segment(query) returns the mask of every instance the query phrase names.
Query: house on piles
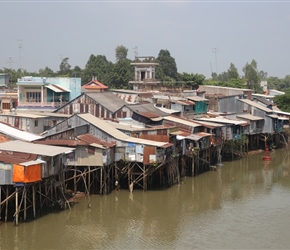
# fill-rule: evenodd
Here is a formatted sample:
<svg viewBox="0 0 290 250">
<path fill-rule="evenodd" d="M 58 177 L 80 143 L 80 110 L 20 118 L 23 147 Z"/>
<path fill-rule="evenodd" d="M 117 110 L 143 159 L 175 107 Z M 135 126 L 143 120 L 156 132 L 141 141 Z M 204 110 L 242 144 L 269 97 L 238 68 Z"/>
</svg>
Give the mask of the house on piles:
<svg viewBox="0 0 290 250">
<path fill-rule="evenodd" d="M 30 142 L 44 138 L 42 136 L 28 132 L 18 129 L 5 123 L 1 122 L 0 123 L 0 134 L 2 135 L 9 140 L 18 140 Z M 6 139 L 5 141 L 7 141 Z"/>
<path fill-rule="evenodd" d="M 196 175 L 202 172 L 209 170 L 211 165 L 215 165 L 220 162 L 220 149 L 221 144 L 213 144 L 214 138 L 216 143 L 221 142 L 218 138 L 219 136 L 221 139 L 221 129 L 222 125 L 216 124 L 205 123 L 197 122 L 194 120 L 173 116 L 164 117 L 163 124 L 167 126 L 175 126 L 177 129 L 174 131 L 170 132 L 171 138 L 170 138 L 176 148 L 176 152 L 180 155 L 180 161 L 181 173 L 188 175 Z"/>
<path fill-rule="evenodd" d="M 96 194 L 106 194 L 114 188 L 113 178 L 114 180 L 114 165 L 115 143 L 110 143 L 103 141 L 88 133 L 88 130 L 85 130 L 86 126 L 82 128 L 81 127 L 69 129 L 66 131 L 53 134 L 41 140 L 35 141 L 38 144 L 70 147 L 74 148 L 73 156 L 68 159 L 66 163 L 65 182 L 67 187 L 77 193 L 78 191 L 86 193 L 88 195 L 93 193 Z M 81 131 L 86 134 L 79 134 Z M 77 182 L 81 178 L 81 183 Z M 83 180 L 82 176 L 86 176 Z"/>
<path fill-rule="evenodd" d="M 66 161 L 70 157 L 70 153 L 73 152 L 73 148 L 39 145 L 33 143 L 21 141 L 17 141 L 9 141 L 0 143 L 0 192 L 1 190 L 0 202 L 2 209 L 5 205 L 5 210 L 0 209 L 1 217 L 6 221 L 15 219 L 16 226 L 21 216 L 25 221 L 29 215 L 36 217 L 36 212 L 46 207 L 55 207 L 64 208 L 66 200 L 64 194 L 65 187 L 62 181 L 62 174 L 65 168 Z"/>
<path fill-rule="evenodd" d="M 132 114 L 131 116 L 133 120 L 134 120 L 142 124 L 146 124 L 148 126 L 157 126 L 162 124 L 163 117 L 168 116 L 169 114 L 157 108 L 154 104 L 150 103 L 146 103 L 148 104 L 141 104 L 127 105 L 127 106 L 130 110 Z"/>
<path fill-rule="evenodd" d="M 177 181 L 178 176 L 175 164 L 172 162 L 170 157 L 173 150 L 172 144 L 165 142 L 161 142 L 132 137 L 131 137 L 123 133 L 108 123 L 108 121 L 100 119 L 88 113 L 84 114 L 76 114 L 68 118 L 67 120 L 60 123 L 46 132 L 45 136 L 50 137 L 57 134 L 63 138 L 62 134 L 67 134 L 69 130 L 75 135 L 70 137 L 72 138 L 89 133 L 97 138 L 101 141 L 114 145 L 114 158 L 115 168 L 111 168 L 111 172 L 107 172 L 108 176 L 113 177 L 108 182 L 113 183 L 117 182 L 133 190 L 133 186 L 140 186 L 144 189 L 153 185 L 165 185 L 163 184 L 171 185 Z M 160 174 L 157 181 L 154 181 L 157 175 L 157 171 Z M 160 179 L 160 175 L 165 177 Z M 105 152 L 103 150 L 103 157 Z"/>
<path fill-rule="evenodd" d="M 55 111 L 55 113 L 65 114 L 69 114 L 71 115 L 75 113 L 89 113 L 96 117 L 106 119 L 112 119 L 110 120 L 121 118 L 130 117 L 131 113 L 127 106 L 125 101 L 119 98 L 110 91 L 106 91 L 97 93 L 93 92 L 85 92 L 76 98 Z"/>
<path fill-rule="evenodd" d="M 70 116 L 68 115 L 62 114 L 34 112 L 13 111 L 13 112 L 4 113 L 0 113 L 0 122 L 2 122 L 19 129 L 22 130 L 32 133 L 36 134 L 40 134 L 44 131 L 48 129 L 56 124 Z"/>
</svg>

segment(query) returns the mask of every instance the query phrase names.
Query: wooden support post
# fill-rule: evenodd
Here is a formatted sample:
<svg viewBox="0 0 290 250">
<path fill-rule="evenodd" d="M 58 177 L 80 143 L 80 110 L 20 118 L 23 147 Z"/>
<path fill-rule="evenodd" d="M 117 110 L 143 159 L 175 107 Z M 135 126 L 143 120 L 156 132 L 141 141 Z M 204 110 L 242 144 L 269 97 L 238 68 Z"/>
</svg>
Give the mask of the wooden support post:
<svg viewBox="0 0 290 250">
<path fill-rule="evenodd" d="M 77 191 L 76 180 L 76 168 L 74 168 L 74 191 L 75 195 Z"/>
<path fill-rule="evenodd" d="M 6 187 L 6 200 L 5 204 L 6 202 L 5 207 L 5 222 L 7 222 L 8 214 L 8 199 L 7 198 L 9 193 L 7 192 L 9 192 L 8 188 L 8 184 Z"/>
<path fill-rule="evenodd" d="M 90 180 L 91 171 L 90 173 L 91 170 L 89 165 L 88 167 L 88 195 L 90 194 L 91 182 L 91 178 Z"/>
<path fill-rule="evenodd" d="M 2 207 L 2 186 L 0 186 L 0 221 L 1 221 Z"/>
<path fill-rule="evenodd" d="M 102 183 L 103 177 L 102 179 L 103 175 L 103 167 L 101 167 L 100 172 L 100 194 L 103 194 L 102 189 L 103 184 Z"/>
<path fill-rule="evenodd" d="M 41 182 L 39 182 L 39 194 L 40 208 L 39 206 L 41 212 L 42 206 L 42 195 L 41 191 L 42 193 L 41 186 Z"/>
<path fill-rule="evenodd" d="M 32 186 L 32 190 L 33 200 L 32 198 L 33 202 L 33 215 L 35 219 L 36 217 L 36 213 L 35 198 L 35 186 L 34 185 L 36 184 L 33 184 Z"/>
<path fill-rule="evenodd" d="M 16 189 L 15 204 L 15 208 L 16 206 L 15 211 L 15 225 L 18 226 L 18 222 L 19 216 L 18 218 L 19 214 L 18 201 L 18 187 L 14 188 Z"/>
<path fill-rule="evenodd" d="M 23 193 L 22 196 L 23 194 L 24 204 L 24 221 L 26 221 L 27 215 L 27 195 L 26 184 L 23 189 Z"/>
</svg>

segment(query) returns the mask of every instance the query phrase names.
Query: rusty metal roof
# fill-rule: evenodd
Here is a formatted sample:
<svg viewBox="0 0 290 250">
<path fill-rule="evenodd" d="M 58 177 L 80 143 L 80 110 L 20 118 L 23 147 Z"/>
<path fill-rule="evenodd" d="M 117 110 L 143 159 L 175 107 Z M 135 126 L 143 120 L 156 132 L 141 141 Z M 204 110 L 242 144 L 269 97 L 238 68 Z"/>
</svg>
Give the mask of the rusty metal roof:
<svg viewBox="0 0 290 250">
<path fill-rule="evenodd" d="M 75 140 L 65 139 L 67 140 L 59 139 L 45 139 L 47 140 L 35 141 L 36 144 L 50 145 L 63 146 L 69 146 L 74 147 L 78 145 L 86 145 L 88 144 L 80 140 Z"/>
<path fill-rule="evenodd" d="M 126 106 L 134 112 L 140 115 L 150 119 L 154 118 L 165 117 L 163 116 L 168 116 L 169 114 L 162 111 L 154 106 L 154 104 L 150 103 L 146 103 L 148 104 L 138 104 L 128 105 Z"/>
<path fill-rule="evenodd" d="M 113 143 L 109 143 L 101 140 L 94 136 L 90 134 L 82 134 L 84 135 L 79 135 L 77 138 L 82 141 L 88 144 L 99 144 L 103 146 L 108 147 L 110 148 L 115 146 L 117 144 Z"/>
<path fill-rule="evenodd" d="M 33 154 L 25 153 L 16 152 L 12 152 L 2 151 L 0 154 L 0 162 L 10 163 L 13 164 L 17 164 L 23 162 L 32 161 L 30 160 L 35 160 L 37 159 L 37 155 Z"/>
</svg>

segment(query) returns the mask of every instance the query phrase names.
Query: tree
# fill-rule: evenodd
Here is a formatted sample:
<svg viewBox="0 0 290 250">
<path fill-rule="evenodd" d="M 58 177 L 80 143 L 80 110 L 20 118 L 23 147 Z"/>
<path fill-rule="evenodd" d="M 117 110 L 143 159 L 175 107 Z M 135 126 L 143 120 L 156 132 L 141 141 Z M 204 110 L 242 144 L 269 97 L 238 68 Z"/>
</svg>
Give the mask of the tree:
<svg viewBox="0 0 290 250">
<path fill-rule="evenodd" d="M 55 76 L 55 74 L 53 70 L 46 66 L 44 69 L 40 69 L 39 71 L 39 75 L 43 77 L 51 77 Z"/>
<path fill-rule="evenodd" d="M 237 79 L 239 78 L 239 74 L 237 69 L 233 63 L 231 63 L 229 68 L 227 72 L 227 76 L 229 80 L 232 79 Z"/>
<path fill-rule="evenodd" d="M 182 82 L 184 86 L 190 86 L 194 89 L 196 89 L 201 85 L 203 85 L 203 83 L 206 77 L 204 75 L 200 74 L 189 74 L 185 72 L 181 73 L 183 74 L 179 73 L 178 74 L 178 81 Z"/>
<path fill-rule="evenodd" d="M 92 54 L 89 59 L 82 74 L 82 84 L 85 84 L 89 82 L 92 78 L 92 77 L 96 77 L 98 81 L 99 81 L 106 85 L 109 85 L 111 80 L 110 75 L 113 65 L 112 63 L 107 60 L 106 56 L 102 55 L 98 55 L 96 56 Z"/>
<path fill-rule="evenodd" d="M 62 75 L 68 75 L 70 72 L 71 65 L 68 63 L 69 58 L 67 57 L 63 59 L 60 65 L 60 69 L 59 74 Z"/>
<path fill-rule="evenodd" d="M 277 104 L 278 108 L 285 112 L 290 112 L 290 105 L 289 107 L 290 99 L 290 92 L 289 90 L 283 95 L 276 95 L 274 98 L 274 103 Z"/>
<path fill-rule="evenodd" d="M 131 66 L 131 60 L 127 59 L 123 59 L 125 60 L 118 61 L 118 62 L 114 64 L 111 74 L 110 79 L 111 77 L 111 87 L 116 88 L 122 88 L 127 89 L 131 87 L 128 85 L 129 81 L 133 79 L 134 77 L 134 70 Z"/>
<path fill-rule="evenodd" d="M 259 77 L 257 67 L 257 62 L 253 59 L 251 63 L 249 65 L 247 61 L 246 65 L 243 67 L 243 71 L 247 80 L 247 84 L 248 88 L 255 90 L 260 92 L 262 88 L 260 87 L 259 82 Z"/>
<path fill-rule="evenodd" d="M 117 62 L 119 62 L 127 59 L 128 49 L 122 45 L 118 46 L 117 46 L 115 50 L 116 63 Z"/>
<path fill-rule="evenodd" d="M 167 50 L 160 50 L 160 51 L 157 58 L 156 59 L 159 64 L 156 69 L 156 78 L 162 80 L 164 80 L 166 76 L 176 80 L 177 78 L 177 68 L 175 60 L 172 56 L 171 58 L 170 52 Z"/>
</svg>

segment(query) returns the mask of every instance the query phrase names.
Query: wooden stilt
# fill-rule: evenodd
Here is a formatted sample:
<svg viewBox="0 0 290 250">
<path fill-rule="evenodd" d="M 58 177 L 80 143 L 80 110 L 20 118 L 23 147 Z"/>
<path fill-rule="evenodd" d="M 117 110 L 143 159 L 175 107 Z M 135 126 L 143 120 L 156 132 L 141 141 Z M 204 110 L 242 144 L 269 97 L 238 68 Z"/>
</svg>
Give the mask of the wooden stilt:
<svg viewBox="0 0 290 250">
<path fill-rule="evenodd" d="M 90 166 L 88 166 L 88 172 L 89 170 L 88 177 L 88 193 L 89 191 L 88 195 L 89 195 L 91 186 L 91 181 L 90 176 L 91 174 L 90 169 L 91 171 Z"/>
<path fill-rule="evenodd" d="M 18 187 L 14 188 L 16 189 L 15 204 L 16 209 L 15 210 L 15 225 L 18 226 L 19 220 L 18 222 L 19 216 L 18 218 L 19 214 L 18 201 Z"/>
<path fill-rule="evenodd" d="M 41 192 L 42 192 L 41 188 L 41 184 L 39 181 L 39 194 L 40 208 L 39 206 L 41 212 L 42 206 L 42 196 Z"/>
<path fill-rule="evenodd" d="M 75 195 L 77 191 L 76 180 L 76 169 L 74 169 L 74 191 Z"/>
<path fill-rule="evenodd" d="M 2 211 L 2 186 L 0 186 L 0 222 L 2 217 L 2 215 L 1 217 Z"/>
<path fill-rule="evenodd" d="M 35 198 L 35 187 L 33 183 L 32 187 L 32 191 L 33 199 L 32 198 L 33 202 L 33 215 L 35 219 L 36 217 L 36 213 Z"/>
<path fill-rule="evenodd" d="M 23 189 L 23 193 L 22 196 L 23 194 L 24 204 L 24 221 L 26 221 L 27 215 L 27 196 L 26 187 L 27 189 L 26 184 Z"/>
<path fill-rule="evenodd" d="M 6 199 L 5 210 L 5 222 L 7 222 L 8 214 L 8 199 Z M 6 189 L 6 198 L 7 198 L 9 193 L 8 186 L 7 184 Z"/>
<path fill-rule="evenodd" d="M 103 167 L 101 167 L 100 172 L 100 194 L 103 194 L 102 187 L 103 186 L 102 181 L 103 177 L 102 179 L 103 173 Z"/>
</svg>

